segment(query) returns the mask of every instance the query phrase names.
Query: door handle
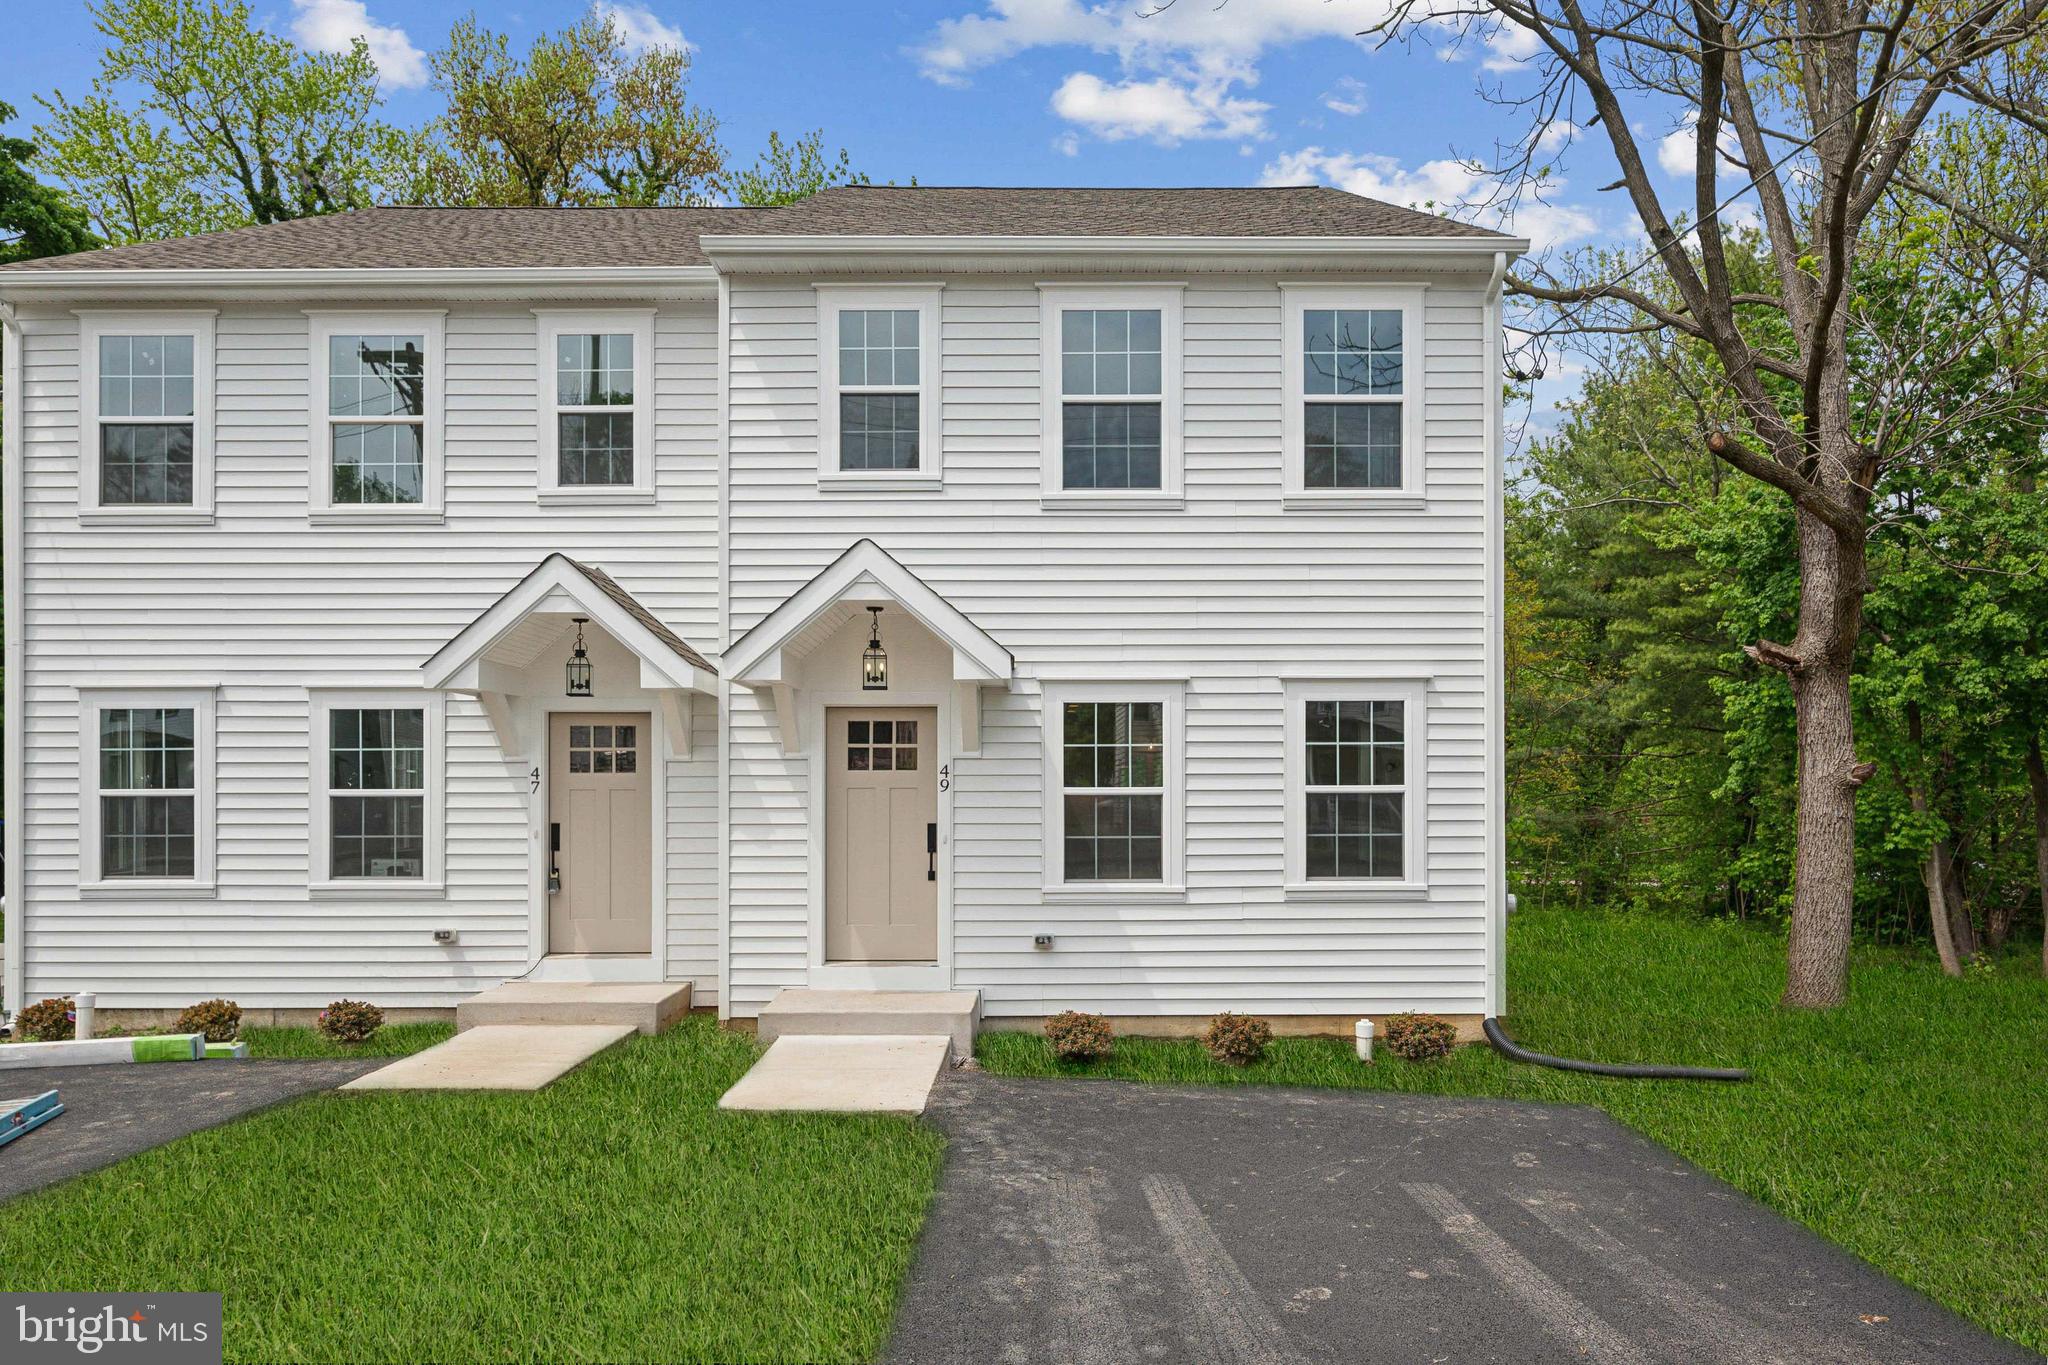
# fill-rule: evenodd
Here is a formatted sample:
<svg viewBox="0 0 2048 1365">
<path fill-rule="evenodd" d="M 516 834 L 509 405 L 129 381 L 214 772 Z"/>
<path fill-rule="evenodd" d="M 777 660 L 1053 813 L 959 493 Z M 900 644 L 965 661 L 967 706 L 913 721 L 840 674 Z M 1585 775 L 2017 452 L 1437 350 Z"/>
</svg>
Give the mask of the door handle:
<svg viewBox="0 0 2048 1365">
<path fill-rule="evenodd" d="M 559 859 L 561 826 L 557 823 L 550 823 L 550 865 L 548 877 L 548 890 L 551 895 L 561 891 L 561 880 L 558 863 Z"/>
<path fill-rule="evenodd" d="M 938 844 L 936 823 L 927 823 L 928 880 L 936 882 L 936 852 Z"/>
</svg>

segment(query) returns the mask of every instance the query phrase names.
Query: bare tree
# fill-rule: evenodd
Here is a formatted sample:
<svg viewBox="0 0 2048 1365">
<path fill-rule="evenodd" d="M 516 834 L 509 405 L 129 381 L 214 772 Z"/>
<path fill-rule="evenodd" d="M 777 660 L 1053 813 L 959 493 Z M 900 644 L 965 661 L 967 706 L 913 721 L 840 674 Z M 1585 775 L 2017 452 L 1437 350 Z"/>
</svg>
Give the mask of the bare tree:
<svg viewBox="0 0 2048 1365">
<path fill-rule="evenodd" d="M 1719 461 L 1786 494 L 1795 511 L 1800 587 L 1796 629 L 1789 642 L 1754 641 L 1750 657 L 1785 674 L 1793 691 L 1798 727 L 1796 852 L 1786 1005 L 1823 1008 L 1844 1000 L 1853 903 L 1855 794 L 1874 769 L 1856 754 L 1850 691 L 1873 525 L 1885 514 L 1874 492 L 1890 461 L 1924 455 L 1936 437 L 1898 412 L 1872 412 L 1851 352 L 1857 269 L 1918 142 L 1943 110 L 1971 104 L 1993 116 L 2021 120 L 2033 111 L 2012 93 L 2031 88 L 2009 69 L 2014 51 L 2037 46 L 2048 0 L 1398 0 L 1371 33 L 1386 39 L 1446 32 L 1481 41 L 1512 29 L 1532 40 L 1531 87 L 1506 99 L 1528 117 L 1528 130 L 1497 168 L 1508 197 L 1543 191 L 1546 132 L 1567 118 L 1603 136 L 1652 250 L 1638 271 L 1529 267 L 1510 279 L 1517 295 L 1558 312 L 1557 330 L 1668 332 L 1710 358 L 1729 401 L 1704 443 Z M 1658 108 L 1688 108 L 1697 146 L 1688 202 L 1666 205 L 1635 121 Z M 1721 211 L 1729 198 L 1754 192 L 1776 288 L 1743 287 L 1732 277 Z"/>
</svg>

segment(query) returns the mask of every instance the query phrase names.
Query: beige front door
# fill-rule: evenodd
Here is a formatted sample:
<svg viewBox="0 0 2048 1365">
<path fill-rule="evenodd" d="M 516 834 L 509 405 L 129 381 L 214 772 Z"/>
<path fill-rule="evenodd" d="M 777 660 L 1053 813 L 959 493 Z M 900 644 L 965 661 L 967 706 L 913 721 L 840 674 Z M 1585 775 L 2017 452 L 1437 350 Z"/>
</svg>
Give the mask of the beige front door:
<svg viewBox="0 0 2048 1365">
<path fill-rule="evenodd" d="M 560 888 L 549 895 L 549 951 L 557 953 L 648 953 L 652 947 L 651 764 L 654 758 L 646 714 L 551 713 L 549 817 L 551 870 L 559 875 Z"/>
<path fill-rule="evenodd" d="M 936 712 L 931 709 L 831 709 L 826 712 L 826 814 L 825 933 L 828 962 L 934 962 L 937 957 L 936 823 L 937 819 Z"/>
</svg>

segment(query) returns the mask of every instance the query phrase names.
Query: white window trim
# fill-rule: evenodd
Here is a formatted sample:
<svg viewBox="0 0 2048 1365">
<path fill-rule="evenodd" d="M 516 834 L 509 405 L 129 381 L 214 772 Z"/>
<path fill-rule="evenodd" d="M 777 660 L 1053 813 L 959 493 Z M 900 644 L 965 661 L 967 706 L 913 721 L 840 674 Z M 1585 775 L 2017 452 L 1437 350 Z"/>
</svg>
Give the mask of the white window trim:
<svg viewBox="0 0 2048 1365">
<path fill-rule="evenodd" d="M 1292 900 L 1416 900 L 1427 895 L 1428 731 L 1428 684 L 1426 679 L 1359 678 L 1347 680 L 1290 681 L 1284 686 L 1285 802 L 1284 816 L 1286 893 Z M 1306 703 L 1320 700 L 1392 700 L 1404 703 L 1404 875 L 1400 878 L 1309 879 L 1306 870 Z"/>
<path fill-rule="evenodd" d="M 653 387 L 654 309 L 582 310 L 535 309 L 538 338 L 537 365 L 537 402 L 538 496 L 541 503 L 594 504 L 651 502 L 655 497 Z M 627 409 L 610 408 L 632 414 L 634 427 L 634 479 L 631 485 L 605 486 L 562 485 L 559 481 L 559 431 L 555 357 L 556 341 L 564 335 L 629 334 L 634 341 L 634 401 Z"/>
<path fill-rule="evenodd" d="M 313 898 L 378 900 L 439 897 L 445 894 L 445 694 L 422 690 L 384 689 L 309 691 L 310 736 L 309 755 L 309 893 Z M 425 756 L 424 790 L 425 860 L 422 879 L 372 878 L 335 879 L 331 874 L 330 851 L 331 815 L 329 798 L 331 713 L 338 709 L 416 708 L 423 709 Z"/>
<path fill-rule="evenodd" d="M 215 845 L 216 769 L 215 689 L 210 687 L 139 689 L 85 688 L 79 689 L 79 888 L 82 898 L 143 899 L 208 898 L 216 893 Z M 190 878 L 106 878 L 101 864 L 100 785 L 100 714 L 106 710 L 155 707 L 190 708 L 194 714 L 194 875 Z"/>
<path fill-rule="evenodd" d="M 79 391 L 79 518 L 82 523 L 117 525 L 209 524 L 214 516 L 215 311 L 211 310 L 155 311 L 77 310 L 80 322 Z M 104 335 L 186 335 L 193 342 L 193 501 L 188 505 L 103 505 L 100 501 L 101 475 L 99 342 Z"/>
<path fill-rule="evenodd" d="M 1282 282 L 1283 484 L 1286 506 L 1339 510 L 1417 510 L 1425 507 L 1424 410 L 1427 383 L 1424 314 L 1425 284 L 1329 285 Z M 1305 403 L 1330 397 L 1305 394 L 1304 312 L 1314 309 L 1399 309 L 1403 314 L 1402 485 L 1399 489 L 1311 489 L 1305 486 Z"/>
<path fill-rule="evenodd" d="M 1174 510 L 1184 505 L 1183 398 L 1183 283 L 1170 282 L 1133 284 L 1040 283 L 1042 504 L 1049 508 L 1078 511 Z M 1068 309 L 1157 309 L 1161 316 L 1161 487 L 1156 490 L 1065 489 L 1063 485 L 1062 446 L 1063 419 L 1061 313 Z"/>
<path fill-rule="evenodd" d="M 309 371 L 309 517 L 316 523 L 349 524 L 387 524 L 437 520 L 442 516 L 444 477 L 445 310 L 385 311 L 308 311 Z M 421 504 L 336 504 L 332 498 L 333 452 L 331 430 L 334 420 L 329 409 L 329 339 L 336 334 L 381 334 L 421 334 L 425 350 L 423 437 L 424 479 Z"/>
<path fill-rule="evenodd" d="M 1045 682 L 1040 693 L 1043 728 L 1043 824 L 1042 893 L 1045 898 L 1100 901 L 1185 900 L 1185 681 L 1152 679 L 1123 681 Z M 1069 702 L 1160 702 L 1165 753 L 1162 816 L 1162 879 L 1157 882 L 1067 881 L 1064 875 L 1064 803 L 1063 706 Z"/>
<path fill-rule="evenodd" d="M 941 310 L 942 284 L 861 285 L 820 283 L 815 286 L 817 297 L 819 487 L 826 490 L 935 491 L 943 488 Z M 840 460 L 839 400 L 842 392 L 902 392 L 897 386 L 858 386 L 843 390 L 838 375 L 839 314 L 868 309 L 915 310 L 919 315 L 919 469 L 912 471 L 841 470 Z"/>
</svg>

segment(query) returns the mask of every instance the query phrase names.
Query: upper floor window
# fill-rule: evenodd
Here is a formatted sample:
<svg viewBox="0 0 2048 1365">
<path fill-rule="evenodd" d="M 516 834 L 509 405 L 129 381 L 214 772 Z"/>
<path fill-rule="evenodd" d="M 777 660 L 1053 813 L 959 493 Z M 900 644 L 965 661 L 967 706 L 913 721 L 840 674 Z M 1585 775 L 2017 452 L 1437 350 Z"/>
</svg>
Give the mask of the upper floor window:
<svg viewBox="0 0 2048 1365">
<path fill-rule="evenodd" d="M 938 405 L 939 288 L 932 286 L 877 287 L 820 285 L 820 478 L 828 485 L 905 487 L 936 486 L 940 472 Z"/>
<path fill-rule="evenodd" d="M 1420 498 L 1420 367 L 1410 364 L 1411 352 L 1419 358 L 1421 289 L 1414 286 L 1289 286 L 1284 290 L 1287 492 L 1305 501 L 1368 504 Z"/>
<path fill-rule="evenodd" d="M 383 513 L 414 514 L 439 510 L 441 314 L 357 315 L 338 313 L 314 316 L 312 329 L 315 408 L 314 510 L 354 516 Z"/>
<path fill-rule="evenodd" d="M 653 492 L 651 395 L 652 313 L 644 310 L 591 313 L 538 311 L 542 384 L 539 484 L 543 498 L 607 501 L 650 498 Z"/>
<path fill-rule="evenodd" d="M 126 692 L 86 689 L 81 720 L 83 771 L 89 775 L 81 796 L 81 884 L 113 894 L 156 888 L 184 894 L 212 886 L 213 707 L 211 690 Z"/>
<path fill-rule="evenodd" d="M 1180 377 L 1180 291 L 1178 286 L 1126 286 L 1042 285 L 1041 323 L 1045 338 L 1044 422 L 1047 501 L 1081 505 L 1097 500 L 1120 505 L 1176 499 L 1179 493 Z"/>
<path fill-rule="evenodd" d="M 211 507 L 211 436 L 214 320 L 212 314 L 121 315 L 84 313 L 82 317 L 80 508 L 85 517 L 203 517 Z"/>
</svg>

